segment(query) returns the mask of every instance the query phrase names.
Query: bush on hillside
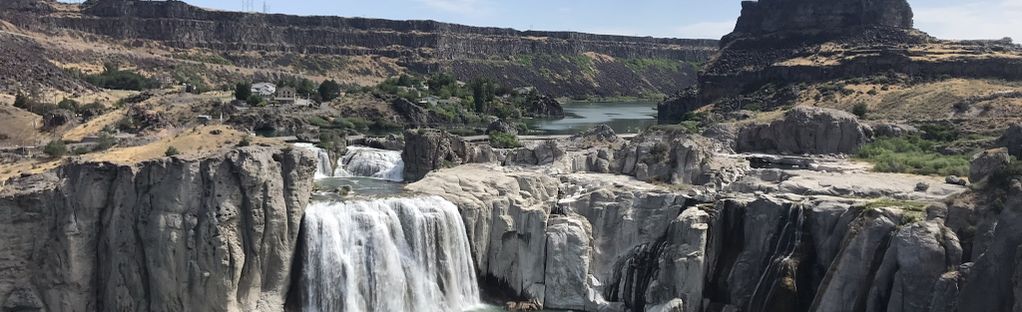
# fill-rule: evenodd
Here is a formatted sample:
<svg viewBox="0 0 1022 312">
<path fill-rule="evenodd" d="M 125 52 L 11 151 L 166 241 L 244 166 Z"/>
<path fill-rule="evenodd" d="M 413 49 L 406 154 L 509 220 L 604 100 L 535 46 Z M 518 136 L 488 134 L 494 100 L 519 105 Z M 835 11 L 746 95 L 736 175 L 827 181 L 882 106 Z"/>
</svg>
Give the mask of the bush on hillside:
<svg viewBox="0 0 1022 312">
<path fill-rule="evenodd" d="M 904 173 L 927 175 L 948 175 L 969 176 L 970 158 L 966 155 L 944 155 L 936 151 L 938 147 L 936 142 L 916 136 L 910 137 L 884 138 L 863 146 L 857 156 L 876 165 L 874 169 L 881 172 Z"/>
<path fill-rule="evenodd" d="M 91 84 L 98 87 L 107 89 L 128 90 L 133 90 L 140 91 L 159 87 L 159 82 L 154 79 L 147 78 L 135 72 L 120 70 L 116 65 L 110 64 L 106 64 L 104 72 L 99 74 L 86 76 L 85 80 Z"/>
<path fill-rule="evenodd" d="M 495 148 L 516 148 L 522 146 L 518 139 L 518 137 L 514 134 L 502 132 L 495 132 L 490 134 L 490 145 Z"/>
<path fill-rule="evenodd" d="M 45 146 L 43 151 L 48 155 L 55 158 L 64 156 L 68 153 L 67 147 L 63 141 L 57 139 L 50 142 Z"/>
</svg>

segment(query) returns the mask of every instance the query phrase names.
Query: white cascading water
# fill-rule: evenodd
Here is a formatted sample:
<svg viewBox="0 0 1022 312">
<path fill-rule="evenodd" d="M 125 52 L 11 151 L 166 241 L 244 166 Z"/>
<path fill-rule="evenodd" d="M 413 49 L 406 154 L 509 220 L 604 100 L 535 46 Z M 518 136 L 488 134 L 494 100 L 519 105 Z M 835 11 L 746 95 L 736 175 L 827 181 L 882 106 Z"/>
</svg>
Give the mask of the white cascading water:
<svg viewBox="0 0 1022 312">
<path fill-rule="evenodd" d="M 404 163 L 402 159 L 401 152 L 364 147 L 352 146 L 347 148 L 347 152 L 339 162 L 338 168 L 334 171 L 334 176 L 339 177 L 367 177 L 399 182 L 403 181 Z"/>
<path fill-rule="evenodd" d="M 333 163 L 327 151 L 310 143 L 296 143 L 293 145 L 297 148 L 305 149 L 315 151 L 317 154 L 317 171 L 315 175 L 316 180 L 329 177 L 334 174 Z"/>
<path fill-rule="evenodd" d="M 480 305 L 479 292 L 465 229 L 456 206 L 439 196 L 344 202 L 315 202 L 307 209 L 303 276 L 304 304 L 305 311 L 337 311 L 350 312 L 373 311 L 462 311 Z"/>
</svg>

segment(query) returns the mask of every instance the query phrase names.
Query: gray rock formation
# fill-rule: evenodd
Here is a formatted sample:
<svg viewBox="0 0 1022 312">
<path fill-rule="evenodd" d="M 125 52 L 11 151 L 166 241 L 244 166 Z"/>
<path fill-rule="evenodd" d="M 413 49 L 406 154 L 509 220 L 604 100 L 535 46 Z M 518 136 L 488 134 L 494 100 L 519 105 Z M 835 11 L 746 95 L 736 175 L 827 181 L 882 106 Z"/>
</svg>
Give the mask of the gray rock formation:
<svg viewBox="0 0 1022 312">
<path fill-rule="evenodd" d="M 710 170 L 710 148 L 707 140 L 696 135 L 689 135 L 682 133 L 671 133 L 663 131 L 648 131 L 628 143 L 615 153 L 616 162 L 610 169 L 615 172 L 635 177 L 640 180 L 650 182 L 655 181 L 679 184 L 704 184 L 711 181 Z"/>
<path fill-rule="evenodd" d="M 962 251 L 956 235 L 943 225 L 937 222 L 920 222 L 901 228 L 894 236 L 876 273 L 865 311 L 893 311 L 904 312 L 913 311 L 924 312 L 931 311 L 931 306 L 935 291 L 936 282 L 947 272 L 957 268 L 961 262 Z"/>
<path fill-rule="evenodd" d="M 1011 155 L 1022 160 L 1022 124 L 1015 124 L 1010 126 L 996 142 L 997 146 L 1006 147 Z"/>
<path fill-rule="evenodd" d="M 402 156 L 405 165 L 404 172 L 405 180 L 411 182 L 418 181 L 434 170 L 442 168 L 447 168 L 467 163 L 497 161 L 498 157 L 490 146 L 485 146 L 470 144 L 459 137 L 442 130 L 430 129 L 405 130 L 405 143 Z"/>
<path fill-rule="evenodd" d="M 1011 158 L 1006 147 L 984 151 L 974 156 L 971 162 L 969 180 L 974 183 L 979 182 L 988 177 L 994 174 L 1002 172 L 1007 169 L 1011 162 Z"/>
<path fill-rule="evenodd" d="M 899 28 L 911 28 L 913 24 L 913 12 L 906 0 L 882 0 L 878 1 L 856 0 L 806 1 L 802 0 L 765 0 L 761 1 L 743 1 L 742 11 L 734 31 L 729 37 L 769 34 L 779 32 L 844 32 L 863 27 L 877 26 Z"/>
<path fill-rule="evenodd" d="M 0 194 L 0 242 L 0 265 L 6 273 L 0 275 L 0 304 L 7 311 L 40 308 L 46 311 L 282 311 L 289 287 L 291 265 L 303 212 L 311 194 L 317 157 L 300 150 L 284 152 L 270 148 L 251 147 L 200 160 L 164 159 L 133 165 L 101 163 L 77 163 L 65 166 L 55 174 L 25 178 Z"/>
<path fill-rule="evenodd" d="M 796 107 L 786 113 L 784 117 L 769 124 L 760 124 L 748 126 L 741 130 L 737 142 L 737 150 L 743 152 L 768 152 L 786 154 L 812 154 L 853 153 L 871 137 L 871 130 L 868 126 L 860 123 L 855 116 L 846 112 L 822 108 L 804 107 Z"/>
</svg>

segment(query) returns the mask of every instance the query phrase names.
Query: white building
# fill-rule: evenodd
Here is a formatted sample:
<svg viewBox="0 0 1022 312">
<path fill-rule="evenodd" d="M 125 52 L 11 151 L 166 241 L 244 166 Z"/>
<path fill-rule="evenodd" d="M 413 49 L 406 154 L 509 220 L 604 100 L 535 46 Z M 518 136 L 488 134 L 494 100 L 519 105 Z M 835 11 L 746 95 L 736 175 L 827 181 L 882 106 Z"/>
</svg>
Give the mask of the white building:
<svg viewBox="0 0 1022 312">
<path fill-rule="evenodd" d="M 277 90 L 276 85 L 272 83 L 264 82 L 259 83 L 252 84 L 251 90 L 252 94 L 258 95 L 262 97 L 267 98 L 275 94 Z"/>
</svg>

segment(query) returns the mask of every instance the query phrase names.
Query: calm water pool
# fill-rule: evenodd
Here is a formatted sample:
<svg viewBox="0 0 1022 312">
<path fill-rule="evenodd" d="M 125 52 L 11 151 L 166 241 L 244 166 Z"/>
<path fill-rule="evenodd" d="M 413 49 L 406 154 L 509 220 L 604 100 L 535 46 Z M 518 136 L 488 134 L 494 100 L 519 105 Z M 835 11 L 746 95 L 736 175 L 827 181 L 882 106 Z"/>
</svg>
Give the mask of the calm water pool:
<svg viewBox="0 0 1022 312">
<path fill-rule="evenodd" d="M 567 117 L 560 119 L 534 119 L 526 122 L 530 129 L 542 131 L 547 134 L 574 134 L 600 124 L 607 124 L 618 133 L 634 133 L 656 124 L 656 102 L 600 102 L 598 103 L 569 103 L 564 106 Z"/>
</svg>

